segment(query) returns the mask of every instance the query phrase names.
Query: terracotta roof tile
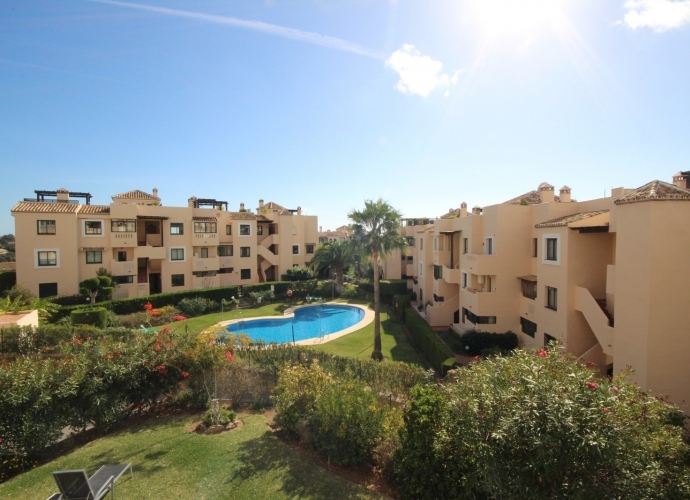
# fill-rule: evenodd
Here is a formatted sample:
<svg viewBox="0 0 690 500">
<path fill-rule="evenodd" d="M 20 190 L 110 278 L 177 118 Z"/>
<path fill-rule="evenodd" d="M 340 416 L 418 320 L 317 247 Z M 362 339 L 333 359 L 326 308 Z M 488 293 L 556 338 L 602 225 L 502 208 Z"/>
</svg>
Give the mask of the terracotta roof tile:
<svg viewBox="0 0 690 500">
<path fill-rule="evenodd" d="M 276 210 L 279 215 L 292 215 L 292 212 L 288 209 L 274 202 L 269 202 L 265 204 L 263 208 L 271 211 Z"/>
<path fill-rule="evenodd" d="M 159 198 L 155 197 L 150 194 L 137 189 L 126 192 L 114 195 L 112 197 L 113 200 L 118 199 L 139 199 L 144 200 L 159 201 Z"/>
<path fill-rule="evenodd" d="M 94 205 L 81 205 L 81 209 L 79 210 L 79 214 L 110 214 L 110 206 Z"/>
<path fill-rule="evenodd" d="M 47 213 L 76 213 L 82 205 L 74 203 L 58 203 L 36 202 L 19 202 L 12 208 L 11 212 Z"/>
<path fill-rule="evenodd" d="M 608 210 L 602 210 L 598 211 L 584 212 L 569 215 L 561 217 L 540 223 L 535 225 L 535 228 L 542 228 L 551 227 L 566 226 L 570 223 L 585 219 L 608 212 Z"/>
<path fill-rule="evenodd" d="M 527 204 L 531 205 L 543 203 L 538 191 L 533 190 L 521 195 L 516 197 L 503 203 L 504 204 L 508 204 L 521 205 L 522 200 L 526 200 Z M 554 199 L 556 202 L 560 202 L 560 197 L 555 194 Z"/>
<path fill-rule="evenodd" d="M 690 201 L 690 191 L 662 181 L 654 180 L 619 198 L 613 202 L 617 205 L 631 203 L 650 201 Z"/>
<path fill-rule="evenodd" d="M 256 220 L 259 222 L 271 222 L 269 219 L 262 215 L 248 212 L 227 212 L 230 216 L 231 219 L 236 220 Z"/>
<path fill-rule="evenodd" d="M 194 220 L 192 221 L 199 221 L 212 222 L 216 222 L 218 218 L 214 217 L 205 217 L 195 216 L 191 218 Z"/>
</svg>

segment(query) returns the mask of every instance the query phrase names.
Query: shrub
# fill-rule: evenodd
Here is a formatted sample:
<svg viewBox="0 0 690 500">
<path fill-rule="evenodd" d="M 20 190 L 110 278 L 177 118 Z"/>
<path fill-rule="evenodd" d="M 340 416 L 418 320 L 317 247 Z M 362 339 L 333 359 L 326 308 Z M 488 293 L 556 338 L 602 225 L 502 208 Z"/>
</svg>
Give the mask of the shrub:
<svg viewBox="0 0 690 500">
<path fill-rule="evenodd" d="M 470 354 L 475 355 L 479 354 L 484 350 L 496 348 L 505 351 L 509 351 L 518 347 L 518 337 L 514 332 L 499 333 L 479 332 L 473 329 L 465 332 L 461 336 L 461 341 L 465 347 L 466 351 Z"/>
<path fill-rule="evenodd" d="M 292 282 L 297 281 L 303 281 L 310 280 L 314 278 L 314 273 L 309 267 L 305 266 L 300 266 L 298 267 L 293 267 L 287 270 L 286 274 L 281 276 L 283 281 L 288 281 Z"/>
<path fill-rule="evenodd" d="M 385 302 L 389 302 L 396 295 L 408 294 L 407 280 L 401 280 L 379 280 L 379 291 L 380 299 Z M 374 293 L 374 287 L 373 282 L 363 282 L 359 286 L 370 293 Z"/>
<path fill-rule="evenodd" d="M 394 457 L 400 489 L 408 498 L 440 498 L 452 496 L 459 498 L 633 498 L 690 498 L 690 450 L 684 442 L 683 417 L 677 408 L 647 394 L 621 378 L 611 380 L 595 378 L 593 371 L 558 349 L 538 351 L 516 350 L 512 356 L 492 358 L 471 364 L 455 382 L 437 389 L 420 389 L 414 393 L 405 416 L 406 426 L 401 435 L 401 447 Z"/>
<path fill-rule="evenodd" d="M 186 298 L 180 301 L 177 307 L 181 311 L 188 316 L 199 316 L 211 311 L 217 309 L 217 303 L 205 297 L 196 297 L 194 298 Z"/>
<path fill-rule="evenodd" d="M 108 319 L 108 311 L 104 308 L 99 307 L 86 310 L 76 310 L 71 312 L 70 321 L 72 325 L 91 325 L 101 329 L 106 328 Z"/>
<path fill-rule="evenodd" d="M 358 295 L 358 291 L 356 286 L 352 284 L 349 283 L 345 283 L 343 287 L 343 292 L 339 295 L 344 298 L 356 298 Z"/>
<path fill-rule="evenodd" d="M 250 297 L 255 304 L 263 303 L 267 303 L 271 301 L 275 298 L 274 292 L 269 289 L 267 290 L 259 291 L 250 293 Z"/>
<path fill-rule="evenodd" d="M 432 366 L 436 372 L 443 376 L 455 363 L 455 354 L 450 350 L 448 346 L 438 339 L 433 329 L 416 313 L 409 306 L 405 310 L 405 323 L 415 345 L 422 353 L 424 357 Z"/>
<path fill-rule="evenodd" d="M 330 461 L 344 465 L 359 465 L 371 462 L 376 447 L 384 437 L 384 423 L 386 411 L 394 411 L 386 407 L 382 408 L 378 406 L 378 397 L 370 390 L 365 390 L 362 384 L 350 381 L 328 386 L 316 402 L 311 422 L 315 450 Z"/>
<path fill-rule="evenodd" d="M 208 409 L 203 417 L 203 421 L 204 425 L 208 426 L 217 425 L 226 425 L 234 421 L 236 417 L 236 411 L 230 411 L 224 408 L 219 407 L 216 414 L 213 409 Z"/>
</svg>

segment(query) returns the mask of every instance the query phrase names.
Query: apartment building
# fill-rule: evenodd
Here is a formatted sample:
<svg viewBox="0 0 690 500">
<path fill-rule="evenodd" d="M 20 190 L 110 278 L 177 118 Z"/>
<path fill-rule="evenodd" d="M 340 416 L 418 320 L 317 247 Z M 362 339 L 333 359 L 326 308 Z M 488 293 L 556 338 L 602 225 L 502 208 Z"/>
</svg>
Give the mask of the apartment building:
<svg viewBox="0 0 690 500">
<path fill-rule="evenodd" d="M 329 230 L 323 231 L 322 226 L 319 226 L 318 240 L 319 244 L 330 242 L 343 242 L 348 239 L 351 233 L 350 228 L 346 225 L 341 226 L 334 230 Z"/>
<path fill-rule="evenodd" d="M 114 278 L 116 285 L 115 298 L 132 297 L 181 290 L 256 283 L 277 280 L 289 268 L 309 261 L 317 245 L 317 216 L 302 215 L 301 208 L 289 209 L 272 202 L 264 204 L 261 199 L 255 213 L 241 205 L 237 212 L 229 211 L 227 201 L 190 197 L 187 207 L 164 207 L 155 188 L 151 194 L 136 190 L 112 196 L 110 205 L 92 205 L 90 193 L 71 193 L 65 189 L 54 191 L 36 191 L 36 197 L 16 203 L 11 212 L 15 219 L 17 282 L 41 297 L 78 294 L 79 282 L 96 275 L 98 268 L 105 268 Z"/>
<path fill-rule="evenodd" d="M 675 174 L 672 184 L 656 180 L 635 189 L 614 188 L 610 197 L 580 202 L 571 199 L 571 189 L 564 185 L 556 196 L 554 187 L 547 183 L 501 204 L 468 210 L 466 202 L 435 220 L 407 220 L 401 231 L 410 244 L 408 255 L 393 257 L 404 263 L 409 285 L 425 307 L 424 314 L 431 326 L 450 326 L 460 332 L 469 328 L 494 332 L 515 331 L 526 347 L 541 347 L 555 338 L 581 361 L 595 363 L 602 373 L 618 373 L 632 366 L 632 380 L 656 394 L 667 396 L 688 413 L 690 400 L 690 266 L 687 258 L 690 247 L 690 171 Z"/>
</svg>

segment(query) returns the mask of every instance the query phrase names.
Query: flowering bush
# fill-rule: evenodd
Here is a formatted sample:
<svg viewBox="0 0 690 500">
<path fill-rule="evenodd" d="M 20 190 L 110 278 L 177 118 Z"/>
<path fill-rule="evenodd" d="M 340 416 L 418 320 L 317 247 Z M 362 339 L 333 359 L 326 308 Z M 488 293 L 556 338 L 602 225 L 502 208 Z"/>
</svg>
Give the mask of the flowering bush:
<svg viewBox="0 0 690 500">
<path fill-rule="evenodd" d="M 405 495 L 410 498 L 608 498 L 690 498 L 689 448 L 683 441 L 683 418 L 678 409 L 643 392 L 636 386 L 621 379 L 596 379 L 594 371 L 556 348 L 534 352 L 518 349 L 513 356 L 493 358 L 468 366 L 455 383 L 442 387 L 417 389 L 405 415 L 405 428 L 401 434 L 401 447 L 395 454 L 396 476 Z"/>
</svg>

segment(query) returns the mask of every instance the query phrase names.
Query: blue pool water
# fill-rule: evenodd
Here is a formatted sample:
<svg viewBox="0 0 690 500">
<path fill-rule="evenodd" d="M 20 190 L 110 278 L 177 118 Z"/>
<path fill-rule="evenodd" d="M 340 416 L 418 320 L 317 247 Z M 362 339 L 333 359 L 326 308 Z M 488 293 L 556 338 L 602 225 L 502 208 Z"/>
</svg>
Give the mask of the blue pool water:
<svg viewBox="0 0 690 500">
<path fill-rule="evenodd" d="M 294 325 L 294 340 L 298 341 L 318 337 L 321 332 L 325 335 L 341 331 L 354 325 L 364 318 L 364 312 L 361 308 L 345 305 L 329 305 L 325 304 L 300 308 L 294 311 L 294 317 L 251 320 L 245 320 L 229 325 L 227 330 L 232 333 L 245 333 L 253 340 L 263 340 L 267 343 L 275 342 L 280 343 L 292 342 L 292 334 Z"/>
</svg>

